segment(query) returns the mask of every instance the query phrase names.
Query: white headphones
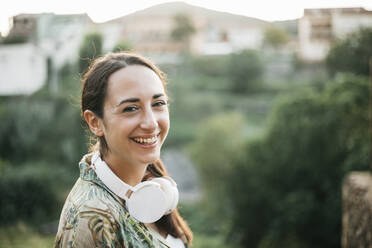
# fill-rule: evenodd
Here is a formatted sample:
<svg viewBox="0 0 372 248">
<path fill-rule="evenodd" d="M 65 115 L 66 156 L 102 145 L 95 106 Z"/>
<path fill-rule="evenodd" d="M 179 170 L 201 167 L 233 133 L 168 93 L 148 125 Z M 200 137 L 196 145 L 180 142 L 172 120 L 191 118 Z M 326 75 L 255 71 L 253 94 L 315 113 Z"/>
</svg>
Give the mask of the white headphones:
<svg viewBox="0 0 372 248">
<path fill-rule="evenodd" d="M 130 215 L 140 222 L 145 223 L 153 223 L 160 219 L 163 215 L 170 214 L 176 207 L 178 203 L 179 195 L 176 183 L 171 178 L 166 176 L 153 178 L 147 181 L 140 183 L 133 187 L 127 184 L 115 175 L 106 163 L 106 162 L 102 160 L 98 151 L 93 154 L 91 161 L 95 168 L 95 172 L 102 182 L 112 191 L 126 202 L 126 206 Z M 133 192 L 128 198 L 126 195 L 129 190 Z"/>
</svg>

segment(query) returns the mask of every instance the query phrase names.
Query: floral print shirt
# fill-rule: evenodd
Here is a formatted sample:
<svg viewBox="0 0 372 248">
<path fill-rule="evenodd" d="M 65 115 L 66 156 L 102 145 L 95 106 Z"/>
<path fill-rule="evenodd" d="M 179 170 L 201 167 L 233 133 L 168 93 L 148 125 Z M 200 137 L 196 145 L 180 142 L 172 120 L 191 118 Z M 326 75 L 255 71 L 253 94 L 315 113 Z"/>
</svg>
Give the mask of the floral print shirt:
<svg viewBox="0 0 372 248">
<path fill-rule="evenodd" d="M 90 164 L 91 154 L 86 154 L 79 164 L 80 170 L 80 177 L 75 184 L 67 198 L 62 211 L 55 243 L 55 248 L 81 248 L 85 247 L 130 248 L 163 248 L 170 247 L 162 236 L 150 228 L 139 222 L 130 216 L 122 200 L 109 190 L 97 176 Z"/>
</svg>

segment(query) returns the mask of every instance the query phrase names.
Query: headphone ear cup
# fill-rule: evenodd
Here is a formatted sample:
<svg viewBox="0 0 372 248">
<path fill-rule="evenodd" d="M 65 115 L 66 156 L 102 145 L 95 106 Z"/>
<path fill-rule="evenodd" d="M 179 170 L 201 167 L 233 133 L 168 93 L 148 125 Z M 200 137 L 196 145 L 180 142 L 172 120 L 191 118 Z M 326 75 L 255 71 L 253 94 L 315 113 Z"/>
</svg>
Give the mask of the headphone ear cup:
<svg viewBox="0 0 372 248">
<path fill-rule="evenodd" d="M 167 177 L 157 177 L 150 180 L 159 183 L 161 188 L 165 194 L 167 206 L 167 210 L 166 210 L 165 214 L 169 214 L 176 208 L 178 201 L 179 194 L 178 191 L 176 184 L 171 178 Z"/>
<path fill-rule="evenodd" d="M 145 223 L 152 223 L 156 221 L 162 217 L 168 208 L 167 202 L 168 200 L 166 195 L 159 184 L 155 182 L 146 182 L 146 184 L 142 184 L 135 192 L 134 191 L 126 203 L 130 215 L 139 221 Z"/>
<path fill-rule="evenodd" d="M 167 213 L 168 214 L 170 214 L 177 206 L 179 199 L 179 193 L 176 182 L 170 177 L 166 176 L 164 178 L 168 179 L 171 183 L 171 189 L 173 193 L 173 198 L 172 196 L 173 201 L 172 201 Z"/>
<path fill-rule="evenodd" d="M 179 199 L 179 192 L 177 187 L 173 186 L 172 188 L 173 192 L 173 201 L 170 207 L 169 212 L 170 213 L 177 207 Z"/>
</svg>

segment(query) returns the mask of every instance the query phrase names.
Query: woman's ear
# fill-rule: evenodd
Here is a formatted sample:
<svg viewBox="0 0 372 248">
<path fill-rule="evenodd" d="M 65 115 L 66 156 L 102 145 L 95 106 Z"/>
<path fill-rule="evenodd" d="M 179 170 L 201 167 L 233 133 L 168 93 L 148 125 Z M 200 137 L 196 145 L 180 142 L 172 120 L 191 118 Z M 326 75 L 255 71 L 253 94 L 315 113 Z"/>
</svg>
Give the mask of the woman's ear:
<svg viewBox="0 0 372 248">
<path fill-rule="evenodd" d="M 101 119 L 94 114 L 91 110 L 85 110 L 83 114 L 83 116 L 91 131 L 91 132 L 97 136 L 102 136 L 104 135 L 103 130 L 103 125 Z"/>
</svg>

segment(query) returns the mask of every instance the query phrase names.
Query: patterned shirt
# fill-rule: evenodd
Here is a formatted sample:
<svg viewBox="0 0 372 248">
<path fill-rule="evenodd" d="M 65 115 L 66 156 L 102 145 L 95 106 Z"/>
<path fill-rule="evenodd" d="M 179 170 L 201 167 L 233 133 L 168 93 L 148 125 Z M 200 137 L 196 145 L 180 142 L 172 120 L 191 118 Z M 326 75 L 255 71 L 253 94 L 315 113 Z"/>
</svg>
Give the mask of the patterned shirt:
<svg viewBox="0 0 372 248">
<path fill-rule="evenodd" d="M 75 184 L 67 198 L 62 211 L 55 243 L 55 248 L 79 248 L 86 247 L 131 248 L 165 248 L 170 246 L 164 238 L 152 229 L 139 222 L 130 216 L 122 200 L 106 187 L 103 183 L 97 176 L 94 170 L 90 165 L 91 154 L 86 154 L 79 164 L 80 170 L 80 177 Z"/>
</svg>

